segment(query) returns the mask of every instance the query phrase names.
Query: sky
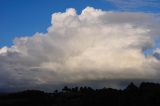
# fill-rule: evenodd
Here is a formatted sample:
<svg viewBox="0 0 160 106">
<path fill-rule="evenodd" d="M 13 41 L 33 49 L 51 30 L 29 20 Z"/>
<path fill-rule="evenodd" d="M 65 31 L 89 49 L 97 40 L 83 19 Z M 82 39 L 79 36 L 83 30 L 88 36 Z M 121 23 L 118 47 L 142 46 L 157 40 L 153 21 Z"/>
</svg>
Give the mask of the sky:
<svg viewBox="0 0 160 106">
<path fill-rule="evenodd" d="M 83 9 L 88 6 L 109 10 L 110 9 L 114 7 L 102 0 L 57 0 L 12 0 L 0 0 L 0 15 L 1 13 L 0 22 L 0 32 L 1 38 L 0 36 L 1 41 L 0 43 L 0 47 L 7 45 L 7 46 L 11 46 L 12 44 L 12 42 L 15 37 L 24 36 L 31 36 L 36 32 L 45 32 L 47 31 L 47 27 L 51 25 L 50 18 L 51 18 L 51 14 L 55 12 L 63 12 L 68 8 L 74 8 L 80 13 L 82 9 Z"/>
<path fill-rule="evenodd" d="M 131 81 L 135 82 L 146 81 L 160 82 L 160 66 L 160 30 L 159 32 L 160 24 L 160 0 L 22 0 L 0 0 L 0 69 L 0 91 L 12 91 L 28 89 L 32 88 L 36 89 L 40 89 L 48 91 L 54 88 L 66 85 L 86 85 L 96 87 L 102 87 L 104 86 L 120 88 Z"/>
</svg>

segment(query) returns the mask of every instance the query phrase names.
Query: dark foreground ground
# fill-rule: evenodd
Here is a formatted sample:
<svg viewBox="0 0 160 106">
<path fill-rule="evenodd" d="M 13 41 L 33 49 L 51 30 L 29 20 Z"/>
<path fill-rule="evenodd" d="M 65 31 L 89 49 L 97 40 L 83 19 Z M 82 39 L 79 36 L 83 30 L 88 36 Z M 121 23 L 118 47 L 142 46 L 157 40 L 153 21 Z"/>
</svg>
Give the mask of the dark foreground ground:
<svg viewBox="0 0 160 106">
<path fill-rule="evenodd" d="M 160 84 L 150 83 L 143 83 L 138 87 L 136 87 L 132 82 L 127 88 L 123 90 L 119 90 L 108 88 L 99 89 L 95 90 L 89 87 L 83 87 L 77 88 L 79 87 L 71 88 L 65 87 L 60 91 L 54 91 L 54 93 L 46 93 L 42 91 L 34 90 L 29 90 L 21 92 L 9 94 L 5 94 L 0 96 L 0 106 L 160 106 Z"/>
</svg>

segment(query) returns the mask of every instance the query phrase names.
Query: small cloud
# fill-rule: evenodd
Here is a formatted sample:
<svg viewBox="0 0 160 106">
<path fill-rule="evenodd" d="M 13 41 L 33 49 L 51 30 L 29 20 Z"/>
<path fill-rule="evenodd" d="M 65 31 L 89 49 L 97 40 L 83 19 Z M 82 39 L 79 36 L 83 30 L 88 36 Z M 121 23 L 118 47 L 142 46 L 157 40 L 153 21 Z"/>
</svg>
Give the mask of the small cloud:
<svg viewBox="0 0 160 106">
<path fill-rule="evenodd" d="M 154 51 L 153 56 L 159 60 L 160 60 L 160 48 L 158 48 Z"/>
</svg>

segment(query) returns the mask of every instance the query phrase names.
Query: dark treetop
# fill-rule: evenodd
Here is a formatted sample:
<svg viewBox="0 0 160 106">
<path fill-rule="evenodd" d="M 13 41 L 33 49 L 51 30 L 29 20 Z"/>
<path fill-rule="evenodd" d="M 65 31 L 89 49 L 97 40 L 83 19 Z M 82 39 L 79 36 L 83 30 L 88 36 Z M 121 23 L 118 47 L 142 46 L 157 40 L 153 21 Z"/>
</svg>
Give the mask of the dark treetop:
<svg viewBox="0 0 160 106">
<path fill-rule="evenodd" d="M 0 106 L 160 106 L 160 84 L 150 83 L 141 83 L 139 87 L 135 86 L 132 82 L 124 90 L 120 90 L 109 88 L 97 89 L 93 89 L 89 87 L 79 87 L 69 88 L 66 86 L 60 91 L 56 90 L 52 93 L 46 93 L 42 91 L 36 90 L 28 90 L 21 92 L 16 93 L 4 94 L 0 96 Z"/>
</svg>

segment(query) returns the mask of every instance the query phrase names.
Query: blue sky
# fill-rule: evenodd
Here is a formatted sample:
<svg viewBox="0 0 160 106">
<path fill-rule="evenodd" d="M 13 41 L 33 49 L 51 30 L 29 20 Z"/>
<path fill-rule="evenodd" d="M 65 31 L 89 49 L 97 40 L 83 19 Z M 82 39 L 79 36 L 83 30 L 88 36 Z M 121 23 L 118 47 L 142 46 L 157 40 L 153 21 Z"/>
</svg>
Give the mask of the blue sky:
<svg viewBox="0 0 160 106">
<path fill-rule="evenodd" d="M 71 7 L 77 9 L 78 13 L 87 6 L 90 6 L 95 8 L 99 8 L 103 10 L 124 11 L 135 11 L 159 13 L 160 11 L 160 1 L 158 0 L 141 0 L 141 3 L 140 0 L 119 0 L 118 2 L 114 2 L 117 0 L 0 0 L 0 47 L 7 46 L 11 46 L 12 42 L 15 37 L 24 36 L 30 36 L 37 32 L 46 32 L 47 28 L 50 24 L 51 14 L 55 12 L 64 12 L 66 9 Z M 137 3 L 135 7 L 135 5 L 136 1 Z"/>
</svg>

